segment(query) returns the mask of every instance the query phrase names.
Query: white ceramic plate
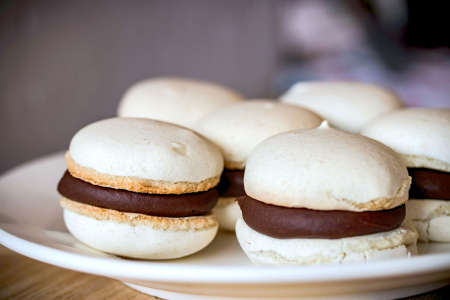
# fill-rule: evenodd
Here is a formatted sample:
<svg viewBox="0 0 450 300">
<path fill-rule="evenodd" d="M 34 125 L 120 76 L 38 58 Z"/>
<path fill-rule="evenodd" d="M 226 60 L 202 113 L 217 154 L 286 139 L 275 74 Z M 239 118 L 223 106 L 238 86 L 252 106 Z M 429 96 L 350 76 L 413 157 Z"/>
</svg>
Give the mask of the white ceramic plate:
<svg viewBox="0 0 450 300">
<path fill-rule="evenodd" d="M 296 299 L 301 298 L 328 299 L 397 298 L 425 292 L 450 283 L 450 244 L 442 243 L 419 245 L 420 255 L 407 259 L 395 259 L 367 264 L 358 264 L 303 267 L 266 267 L 252 265 L 239 247 L 234 235 L 221 233 L 211 245 L 201 252 L 186 258 L 169 261 L 145 261 L 125 259 L 107 255 L 89 248 L 78 242 L 67 232 L 63 223 L 62 210 L 59 206 L 56 185 L 65 168 L 63 154 L 59 153 L 27 163 L 8 172 L 0 178 L 0 243 L 9 248 L 26 256 L 61 267 L 88 273 L 102 275 L 121 280 L 134 288 L 159 297 L 173 299 L 220 299 L 253 298 Z"/>
</svg>

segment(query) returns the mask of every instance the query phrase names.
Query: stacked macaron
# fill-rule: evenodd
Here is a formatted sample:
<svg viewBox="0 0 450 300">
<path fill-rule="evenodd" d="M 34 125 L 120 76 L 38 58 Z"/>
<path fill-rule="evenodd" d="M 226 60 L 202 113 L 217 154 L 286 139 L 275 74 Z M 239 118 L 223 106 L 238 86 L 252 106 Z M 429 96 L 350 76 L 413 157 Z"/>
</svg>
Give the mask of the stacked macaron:
<svg viewBox="0 0 450 300">
<path fill-rule="evenodd" d="M 360 82 L 349 82 L 318 81 L 314 82 L 300 82 L 292 86 L 286 93 L 281 96 L 283 102 L 299 105 L 306 107 L 317 113 L 329 121 L 331 125 L 342 130 L 358 133 L 364 125 L 378 116 L 401 107 L 402 103 L 399 97 L 392 92 L 379 86 Z"/>
<path fill-rule="evenodd" d="M 394 152 L 386 146 L 369 138 L 329 128 L 325 122 L 318 128 L 292 131 L 273 136 L 260 143 L 252 152 L 247 161 L 244 179 L 245 191 L 247 196 L 239 198 L 239 204 L 242 210 L 243 219 L 239 219 L 236 225 L 236 235 L 241 246 L 247 255 L 253 262 L 261 264 L 302 264 L 343 263 L 357 261 L 368 261 L 390 257 L 407 256 L 414 252 L 417 238 L 417 234 L 414 230 L 402 225 L 410 182 L 406 167 Z"/>
<path fill-rule="evenodd" d="M 148 119 L 114 118 L 96 122 L 79 130 L 72 139 L 69 150 L 66 154 L 67 171 L 59 183 L 58 190 L 63 197 L 60 203 L 64 209 L 64 217 L 67 228 L 77 239 L 90 246 L 105 252 L 128 257 L 154 259 L 165 259 L 181 257 L 198 251 L 208 245 L 216 235 L 218 224 L 214 216 L 209 213 L 217 201 L 217 193 L 214 188 L 218 183 L 223 167 L 223 159 L 218 148 L 188 129 L 167 123 Z"/>
<path fill-rule="evenodd" d="M 121 256 L 145 259 L 168 259 L 182 257 L 199 251 L 213 240 L 219 227 L 235 231 L 241 247 L 252 261 L 259 264 L 308 264 L 341 263 L 407 256 L 414 254 L 418 233 L 403 220 L 410 218 L 417 225 L 423 240 L 450 241 L 450 169 L 450 110 L 398 110 L 402 105 L 398 97 L 388 90 L 370 84 L 343 82 L 309 82 L 296 84 L 277 102 L 266 100 L 244 101 L 238 93 L 216 84 L 179 78 L 154 78 L 137 83 L 126 92 L 119 105 L 118 113 L 121 118 L 107 119 L 88 125 L 76 133 L 66 154 L 67 170 L 58 184 L 66 226 L 78 240 L 98 250 Z M 329 128 L 322 116 L 344 131 Z M 358 132 L 369 122 L 362 133 L 372 138 L 347 132 Z M 407 201 L 409 192 L 412 198 L 423 200 Z"/>
<path fill-rule="evenodd" d="M 236 221 L 242 215 L 236 200 L 236 198 L 245 195 L 243 180 L 245 167 L 248 156 L 255 146 L 267 138 L 276 134 L 295 129 L 318 127 L 322 120 L 319 116 L 308 110 L 299 107 L 267 100 L 252 100 L 247 102 L 242 102 L 225 107 L 204 117 L 195 125 L 195 129 L 205 137 L 217 145 L 222 151 L 225 162 L 225 168 L 218 188 L 220 195 L 219 201 L 213 212 L 217 217 L 221 228 L 228 230 L 234 230 Z"/>
<path fill-rule="evenodd" d="M 121 117 L 136 117 L 147 118 L 169 122 L 191 128 L 197 120 L 205 115 L 222 107 L 242 100 L 242 97 L 236 92 L 220 85 L 208 82 L 196 80 L 177 78 L 152 78 L 137 83 L 130 87 L 124 95 L 119 105 L 118 114 Z"/>
<path fill-rule="evenodd" d="M 378 118 L 364 128 L 362 134 L 382 142 L 400 154 L 407 166 L 409 173 L 412 178 L 412 184 L 410 192 L 411 201 L 407 202 L 407 218 L 412 220 L 419 232 L 421 241 L 429 241 L 450 242 L 450 109 L 413 108 L 396 111 Z"/>
</svg>

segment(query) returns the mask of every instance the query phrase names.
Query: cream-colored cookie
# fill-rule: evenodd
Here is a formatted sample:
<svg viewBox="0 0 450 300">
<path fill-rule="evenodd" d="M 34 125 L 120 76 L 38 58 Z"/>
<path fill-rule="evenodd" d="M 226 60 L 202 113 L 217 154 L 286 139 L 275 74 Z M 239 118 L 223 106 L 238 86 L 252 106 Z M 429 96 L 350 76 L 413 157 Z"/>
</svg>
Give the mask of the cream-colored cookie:
<svg viewBox="0 0 450 300">
<path fill-rule="evenodd" d="M 113 254 L 128 257 L 146 259 L 169 259 L 183 257 L 199 251 L 208 245 L 214 238 L 218 229 L 218 223 L 213 215 L 178 218 L 158 217 L 132 213 L 126 213 L 83 204 L 63 198 L 60 205 L 64 208 L 64 220 L 69 231 L 80 241 L 96 249 Z"/>
<path fill-rule="evenodd" d="M 246 194 L 255 199 L 270 204 L 288 207 L 301 207 L 320 210 L 338 210 L 361 211 L 389 209 L 401 205 L 407 201 L 411 179 L 404 164 L 394 151 L 377 141 L 359 135 L 329 128 L 325 121 L 319 128 L 293 131 L 274 136 L 260 143 L 251 154 L 247 162 L 244 178 L 244 183 Z"/>
<path fill-rule="evenodd" d="M 446 108 L 409 108 L 393 112 L 378 118 L 369 124 L 362 130 L 361 134 L 372 138 L 385 144 L 401 154 L 408 167 L 421 167 L 450 172 L 450 109 Z"/>
<path fill-rule="evenodd" d="M 223 159 L 219 149 L 214 145 L 190 130 L 168 123 L 147 119 L 119 118 L 113 118 L 96 122 L 85 127 L 76 133 L 71 142 L 69 152 L 66 156 L 69 170 L 72 175 L 97 185 L 125 189 L 138 192 L 173 194 L 189 193 L 208 190 L 216 185 L 223 169 Z"/>
<path fill-rule="evenodd" d="M 229 231 L 234 231 L 236 222 L 242 216 L 242 212 L 237 201 L 237 197 L 221 197 L 218 201 L 212 212 L 216 217 L 221 229 Z"/>
<path fill-rule="evenodd" d="M 243 169 L 247 158 L 250 153 L 257 144 L 269 137 L 279 133 L 295 129 L 309 128 L 318 127 L 323 119 L 309 110 L 295 106 L 276 102 L 268 100 L 251 100 L 251 101 L 234 104 L 207 115 L 198 122 L 195 126 L 195 130 L 220 147 L 224 156 L 226 169 Z"/>
<path fill-rule="evenodd" d="M 303 239 L 299 238 L 289 239 L 278 239 L 259 233 L 248 226 L 242 218 L 237 221 L 236 228 L 236 235 L 240 245 L 250 260 L 256 264 L 268 264 L 281 265 L 288 264 L 295 265 L 334 264 L 357 262 L 367 262 L 376 260 L 400 257 L 407 257 L 416 252 L 416 248 L 417 234 L 414 229 L 407 226 L 403 226 L 391 231 L 361 236 L 337 239 Z"/>
<path fill-rule="evenodd" d="M 122 117 L 138 117 L 155 119 L 190 127 L 200 118 L 209 113 L 229 104 L 242 100 L 241 95 L 231 89 L 212 83 L 203 81 L 178 78 L 152 78 L 137 83 L 128 89 L 124 95 L 118 107 L 118 115 Z"/>
<path fill-rule="evenodd" d="M 419 240 L 426 242 L 428 241 L 443 242 L 450 242 L 450 201 L 425 199 L 410 199 L 406 204 L 406 219 L 412 221 L 419 233 Z"/>
<path fill-rule="evenodd" d="M 349 82 L 317 81 L 315 82 L 300 82 L 292 86 L 286 93 L 281 96 L 283 102 L 299 105 L 310 109 L 328 120 L 331 124 L 337 128 L 351 132 L 358 133 L 364 125 L 378 116 L 390 111 L 400 108 L 402 104 L 398 96 L 386 89 L 376 85 L 358 82 Z"/>
</svg>

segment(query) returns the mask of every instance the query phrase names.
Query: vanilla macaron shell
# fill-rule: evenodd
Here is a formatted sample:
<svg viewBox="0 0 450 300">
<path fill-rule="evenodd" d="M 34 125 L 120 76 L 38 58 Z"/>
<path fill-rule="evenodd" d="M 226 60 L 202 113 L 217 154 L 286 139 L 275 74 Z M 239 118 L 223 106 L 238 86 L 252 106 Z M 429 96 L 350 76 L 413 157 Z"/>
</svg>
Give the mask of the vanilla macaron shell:
<svg viewBox="0 0 450 300">
<path fill-rule="evenodd" d="M 304 130 L 297 130 L 273 136 L 259 144 L 251 154 L 247 162 L 244 179 L 245 191 L 250 197 L 269 204 L 288 207 L 299 207 L 320 210 L 334 210 L 365 211 L 391 209 L 406 202 L 411 181 L 405 166 L 395 152 L 388 147 L 374 140 L 359 135 L 329 128 L 325 120 L 319 128 Z"/>
<path fill-rule="evenodd" d="M 306 109 L 295 106 L 272 101 L 259 99 L 246 102 L 237 103 L 207 115 L 196 124 L 195 128 L 198 132 L 218 146 L 222 151 L 225 161 L 225 168 L 232 169 L 244 170 L 247 159 L 252 150 L 261 142 L 267 138 L 276 134 L 294 129 L 318 127 L 323 119 L 316 114 Z M 234 231 L 236 221 L 242 214 L 235 197 L 221 197 L 213 212 L 216 216 L 222 229 Z"/>
<path fill-rule="evenodd" d="M 302 265 L 327 264 L 333 263 L 338 264 L 342 263 L 361 262 L 366 262 L 390 258 L 409 256 L 416 253 L 416 246 L 417 234 L 415 230 L 407 226 L 403 226 L 391 231 L 361 236 L 338 239 L 278 239 L 259 233 L 248 226 L 242 218 L 236 222 L 236 236 L 242 248 L 251 261 L 258 264 L 287 265 L 285 264 Z"/>
<path fill-rule="evenodd" d="M 77 239 L 93 248 L 112 254 L 141 259 L 171 259 L 186 256 L 199 251 L 208 245 L 214 238 L 218 229 L 218 225 L 213 215 L 179 218 L 173 218 L 157 217 L 139 214 L 127 213 L 92 206 L 79 203 L 63 198 L 60 202 L 64 209 L 64 220 L 68 229 Z"/>
<path fill-rule="evenodd" d="M 223 159 L 219 149 L 214 145 L 188 129 L 167 123 L 148 119 L 128 118 L 113 118 L 96 122 L 85 127 L 76 133 L 71 142 L 67 160 L 69 169 L 72 175 L 94 184 L 149 193 L 183 193 L 196 192 L 210 189 L 216 185 L 223 169 Z"/>
<path fill-rule="evenodd" d="M 234 231 L 236 222 L 242 216 L 242 212 L 237 201 L 237 197 L 220 197 L 218 201 L 216 206 L 213 208 L 212 212 L 216 217 L 221 229 L 229 231 Z"/>
<path fill-rule="evenodd" d="M 408 167 L 421 167 L 450 172 L 450 109 L 420 108 L 410 108 L 400 110 L 390 113 L 375 120 L 369 124 L 362 130 L 361 134 L 379 141 L 390 147 L 401 155 Z"/>
<path fill-rule="evenodd" d="M 286 93 L 281 96 L 283 102 L 299 105 L 308 108 L 317 113 L 330 122 L 334 127 L 351 132 L 358 133 L 364 125 L 378 116 L 388 112 L 402 107 L 402 103 L 398 96 L 392 92 L 384 88 L 371 84 L 356 82 L 322 81 L 315 82 L 300 82 L 292 86 Z"/>
<path fill-rule="evenodd" d="M 139 82 L 129 88 L 122 98 L 118 108 L 118 115 L 122 117 L 134 117 L 149 118 L 173 123 L 187 127 L 191 127 L 200 118 L 209 113 L 229 104 L 242 100 L 242 97 L 236 92 L 220 85 L 198 80 L 191 80 L 179 78 L 154 78 Z"/>
<path fill-rule="evenodd" d="M 419 232 L 419 240 L 426 242 L 430 241 L 443 242 L 450 242 L 450 201 L 443 200 L 423 199 L 410 199 L 406 204 L 406 219 L 411 221 Z"/>
<path fill-rule="evenodd" d="M 268 100 L 252 100 L 245 102 L 237 103 L 221 109 L 206 116 L 200 120 L 195 126 L 195 130 L 220 147 L 224 156 L 225 162 L 225 167 L 229 169 L 244 169 L 247 158 L 255 146 L 267 138 L 276 134 L 294 129 L 311 128 L 319 126 L 322 120 L 322 118 L 309 110 L 291 105 L 279 103 Z"/>
</svg>

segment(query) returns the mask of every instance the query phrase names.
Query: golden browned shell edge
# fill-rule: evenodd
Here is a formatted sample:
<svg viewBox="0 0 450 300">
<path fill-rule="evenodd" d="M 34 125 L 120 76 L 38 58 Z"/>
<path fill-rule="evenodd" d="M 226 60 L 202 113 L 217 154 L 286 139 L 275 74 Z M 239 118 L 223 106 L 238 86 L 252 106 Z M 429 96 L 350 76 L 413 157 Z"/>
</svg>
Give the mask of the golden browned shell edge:
<svg viewBox="0 0 450 300">
<path fill-rule="evenodd" d="M 118 176 L 101 173 L 91 168 L 82 166 L 76 163 L 71 157 L 67 150 L 65 157 L 68 170 L 72 176 L 95 185 L 118 189 L 122 189 L 135 192 L 157 194 L 180 194 L 200 192 L 209 190 L 215 187 L 218 183 L 220 179 L 220 176 L 212 177 L 199 182 L 173 182 L 158 180 L 143 179 L 141 178 L 130 176 Z"/>
<path fill-rule="evenodd" d="M 199 216 L 174 218 L 168 217 L 162 217 L 133 213 L 120 212 L 120 211 L 102 208 L 80 203 L 63 197 L 60 201 L 60 204 L 63 208 L 82 215 L 93 218 L 100 221 L 111 221 L 119 223 L 123 223 L 132 226 L 150 226 L 153 230 L 170 231 L 197 231 L 209 229 L 218 226 L 217 220 L 214 215 Z"/>
<path fill-rule="evenodd" d="M 225 169 L 232 170 L 244 170 L 246 162 L 228 161 L 224 161 L 224 165 Z"/>
<path fill-rule="evenodd" d="M 421 167 L 446 172 L 450 172 L 450 163 L 429 157 L 425 156 L 417 155 L 413 155 L 401 154 L 401 156 L 403 160 L 408 167 L 421 168 Z"/>
</svg>

